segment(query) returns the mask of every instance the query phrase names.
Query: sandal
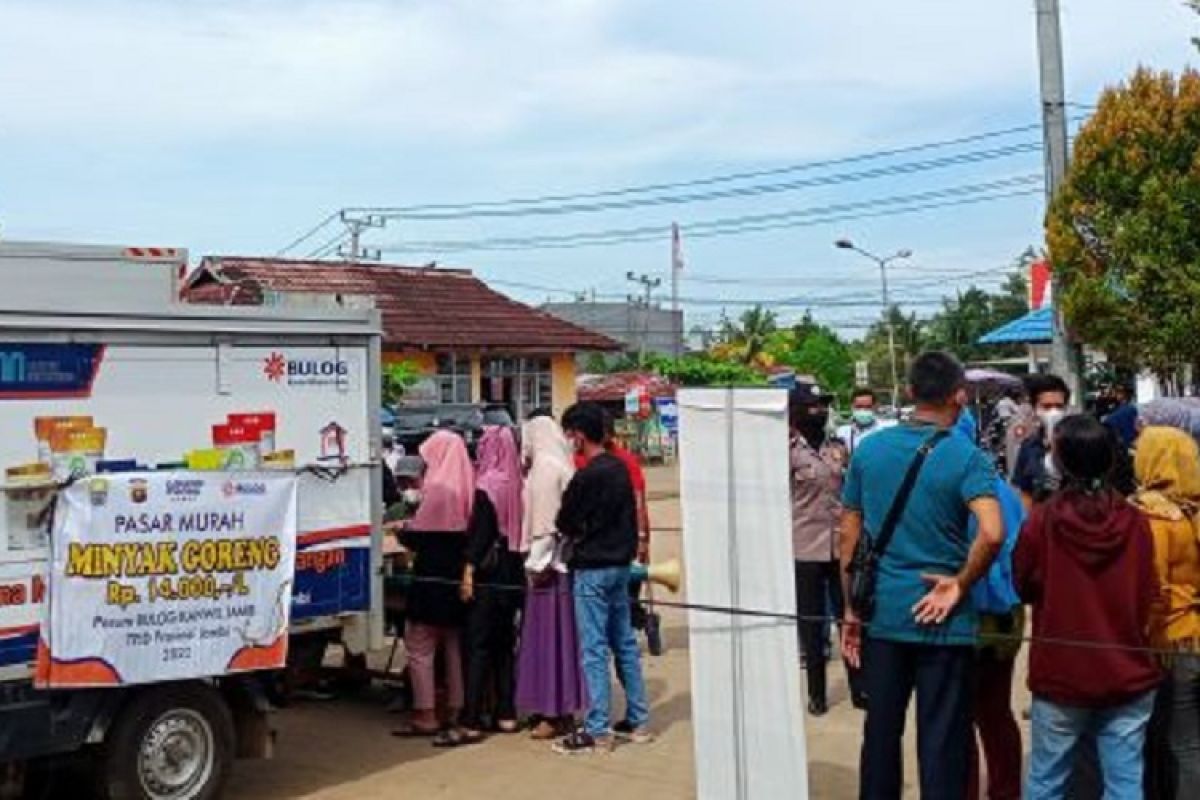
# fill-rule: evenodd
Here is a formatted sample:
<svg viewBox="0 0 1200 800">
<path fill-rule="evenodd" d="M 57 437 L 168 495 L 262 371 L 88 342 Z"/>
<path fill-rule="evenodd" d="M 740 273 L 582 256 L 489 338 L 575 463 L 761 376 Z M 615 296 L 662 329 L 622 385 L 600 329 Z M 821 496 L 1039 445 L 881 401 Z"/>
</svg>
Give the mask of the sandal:
<svg viewBox="0 0 1200 800">
<path fill-rule="evenodd" d="M 502 720 L 497 723 L 496 728 L 499 733 L 508 735 L 518 733 L 520 730 L 520 723 L 516 720 Z"/>
<path fill-rule="evenodd" d="M 536 741 L 549 741 L 557 738 L 560 734 L 560 726 L 548 720 L 544 719 L 530 732 L 530 738 Z"/>
<path fill-rule="evenodd" d="M 411 723 L 406 723 L 392 730 L 392 736 L 400 738 L 430 738 L 439 735 L 439 731 L 437 727 L 427 728 L 421 727 Z"/>
<path fill-rule="evenodd" d="M 449 729 L 439 733 L 432 743 L 435 748 L 446 749 L 469 745 L 477 744 L 483 741 L 485 737 L 481 732 L 461 729 Z"/>
</svg>

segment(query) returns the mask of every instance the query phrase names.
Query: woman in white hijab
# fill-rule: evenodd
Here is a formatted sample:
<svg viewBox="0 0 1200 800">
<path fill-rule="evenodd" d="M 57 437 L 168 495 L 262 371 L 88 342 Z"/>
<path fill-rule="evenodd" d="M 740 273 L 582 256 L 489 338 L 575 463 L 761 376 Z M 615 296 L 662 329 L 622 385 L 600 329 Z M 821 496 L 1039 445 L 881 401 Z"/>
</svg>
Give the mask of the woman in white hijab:
<svg viewBox="0 0 1200 800">
<path fill-rule="evenodd" d="M 586 697 L 569 575 L 559 556 L 555 521 L 561 504 L 561 498 L 573 474 L 569 447 L 559 425 L 551 417 L 539 416 L 524 424 L 522 434 L 522 451 L 528 470 L 524 486 L 524 508 L 521 550 L 528 554 L 526 564 L 530 585 L 526 600 L 518 663 L 517 706 L 522 712 L 542 718 L 532 735 L 535 739 L 547 740 L 566 733 L 578 712 L 586 706 Z"/>
</svg>

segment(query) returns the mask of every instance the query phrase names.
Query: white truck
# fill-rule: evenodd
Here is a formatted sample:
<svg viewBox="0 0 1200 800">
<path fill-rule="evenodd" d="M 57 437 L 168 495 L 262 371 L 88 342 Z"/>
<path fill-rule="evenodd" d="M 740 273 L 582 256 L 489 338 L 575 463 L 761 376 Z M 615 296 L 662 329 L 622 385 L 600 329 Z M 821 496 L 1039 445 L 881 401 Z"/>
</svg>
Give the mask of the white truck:
<svg viewBox="0 0 1200 800">
<path fill-rule="evenodd" d="M 196 678 L 101 688 L 45 689 L 33 680 L 43 626 L 51 527 L 30 507 L 54 490 L 20 478 L 57 455 L 42 438 L 40 420 L 88 418 L 104 432 L 103 451 L 85 460 L 89 472 L 121 460 L 134 469 L 167 469 L 212 479 L 212 473 L 186 472 L 184 453 L 211 450 L 211 427 L 241 413 L 273 417 L 273 450 L 290 453 L 296 474 L 296 569 L 291 589 L 290 639 L 311 635 L 340 639 L 353 654 L 382 644 L 380 425 L 380 319 L 371 308 L 200 306 L 179 302 L 179 289 L 187 268 L 186 250 L 0 241 L 0 467 L 5 483 L 0 495 L 0 762 L 36 764 L 56 756 L 81 752 L 96 757 L 97 784 L 110 799 L 203 800 L 219 795 L 235 756 L 266 757 L 273 742 L 260 672 L 220 673 Z"/>
</svg>

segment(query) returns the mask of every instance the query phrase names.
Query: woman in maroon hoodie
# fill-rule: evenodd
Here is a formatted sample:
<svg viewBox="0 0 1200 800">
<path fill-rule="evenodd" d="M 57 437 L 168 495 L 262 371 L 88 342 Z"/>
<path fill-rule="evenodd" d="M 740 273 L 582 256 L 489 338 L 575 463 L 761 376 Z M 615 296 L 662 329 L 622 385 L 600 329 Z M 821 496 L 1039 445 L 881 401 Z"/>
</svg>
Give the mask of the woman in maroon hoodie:
<svg viewBox="0 0 1200 800">
<path fill-rule="evenodd" d="M 1144 516 L 1109 487 L 1108 479 L 1116 458 L 1106 429 L 1091 416 L 1073 416 L 1058 425 L 1053 444 L 1053 461 L 1062 477 L 1062 490 L 1032 512 L 1014 553 L 1015 583 L 1021 598 L 1033 608 L 1033 641 L 1030 652 L 1029 687 L 1033 694 L 1031 759 L 1026 796 L 1030 800 L 1057 800 L 1064 797 L 1077 741 L 1086 736 L 1096 738 L 1107 800 L 1141 800 L 1143 780 L 1143 746 L 1160 674 L 1148 649 L 1150 613 L 1157 591 L 1151 536 Z"/>
</svg>

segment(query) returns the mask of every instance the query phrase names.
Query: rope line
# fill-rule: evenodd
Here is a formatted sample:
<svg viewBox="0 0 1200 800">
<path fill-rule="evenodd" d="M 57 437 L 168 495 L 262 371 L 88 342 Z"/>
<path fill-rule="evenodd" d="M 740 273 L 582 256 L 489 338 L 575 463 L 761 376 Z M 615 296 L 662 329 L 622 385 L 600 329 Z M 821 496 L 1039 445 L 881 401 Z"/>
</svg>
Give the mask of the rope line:
<svg viewBox="0 0 1200 800">
<path fill-rule="evenodd" d="M 1023 633 L 979 633 L 978 637 L 980 645 L 1031 643 L 1096 650 L 1113 650 L 1162 656 L 1175 656 L 1193 654 L 1200 658 L 1200 653 L 1177 649 L 1106 641 L 1060 637 L 1047 637 L 1027 635 Z M 673 609 L 790 623 L 805 622 L 843 626 L 845 621 L 829 615 L 811 615 L 723 605 L 656 599 L 653 606 Z M 553 587 L 517 586 L 506 584 L 472 582 L 475 590 L 485 589 L 490 591 L 521 592 L 537 595 L 575 596 L 578 592 L 573 590 L 564 591 Z M 406 576 L 409 584 L 423 583 L 458 587 L 463 584 L 459 580 L 430 577 Z M 871 624 L 858 622 L 864 633 L 869 633 Z M 587 592 L 584 596 L 607 596 L 597 592 Z M 931 633 L 937 629 L 930 627 Z"/>
</svg>

